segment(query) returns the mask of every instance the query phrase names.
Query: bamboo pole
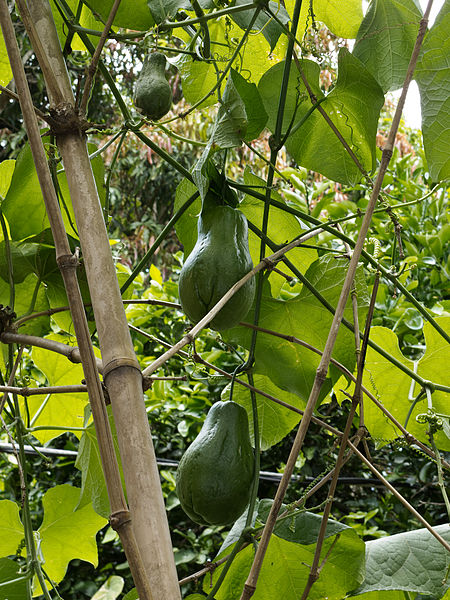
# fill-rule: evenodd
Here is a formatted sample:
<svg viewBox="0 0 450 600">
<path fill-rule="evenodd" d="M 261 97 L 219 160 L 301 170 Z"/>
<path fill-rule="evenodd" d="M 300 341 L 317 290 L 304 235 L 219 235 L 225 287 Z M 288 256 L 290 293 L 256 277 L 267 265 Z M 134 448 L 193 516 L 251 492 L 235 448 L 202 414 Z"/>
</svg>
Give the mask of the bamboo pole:
<svg viewBox="0 0 450 600">
<path fill-rule="evenodd" d="M 76 274 L 78 258 L 71 253 L 60 210 L 41 138 L 12 23 L 5 0 L 0 1 L 0 20 L 6 47 L 17 87 L 24 121 L 54 239 L 57 263 L 62 275 L 80 347 L 80 353 L 99 444 L 100 453 L 112 512 L 111 525 L 118 531 L 137 587 L 142 599 L 153 600 L 134 534 L 130 524 L 129 514 L 121 484 L 121 480 L 101 385 L 89 330 Z M 44 594 L 48 595 L 42 580 L 40 568 L 35 572 L 43 587 Z M 27 546 L 27 551 L 35 557 L 35 548 Z M 33 539 L 28 542 L 33 544 Z"/>
<path fill-rule="evenodd" d="M 57 143 L 66 171 L 92 302 L 102 356 L 104 377 L 109 394 L 116 426 L 133 528 L 148 578 L 158 600 L 176 600 L 180 595 L 170 536 L 153 445 L 143 398 L 142 377 L 129 332 L 101 208 L 87 150 L 86 140 L 81 131 L 67 130 L 56 131 Z M 18 4 L 25 14 L 29 8 L 33 27 L 41 43 L 34 48 L 39 61 L 50 65 L 52 72 L 46 79 L 52 115 L 63 124 L 68 122 L 79 123 L 69 79 L 48 0 L 31 0 L 28 6 L 21 0 Z M 55 89 L 62 94 L 62 102 L 52 93 Z M 42 50 L 46 56 L 40 56 Z"/>
</svg>

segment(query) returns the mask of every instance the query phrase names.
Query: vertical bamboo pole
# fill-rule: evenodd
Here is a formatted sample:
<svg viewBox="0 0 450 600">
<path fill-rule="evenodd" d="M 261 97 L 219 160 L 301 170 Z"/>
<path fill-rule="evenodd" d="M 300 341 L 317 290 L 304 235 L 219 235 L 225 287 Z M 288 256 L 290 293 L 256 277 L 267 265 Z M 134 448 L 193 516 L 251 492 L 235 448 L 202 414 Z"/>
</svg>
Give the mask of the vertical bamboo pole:
<svg viewBox="0 0 450 600">
<path fill-rule="evenodd" d="M 116 427 L 133 527 L 149 581 L 159 600 L 177 600 L 180 596 L 170 536 L 150 429 L 143 399 L 142 376 L 137 362 L 128 328 L 97 191 L 88 155 L 85 137 L 79 132 L 70 131 L 57 134 L 57 143 L 65 168 L 85 265 L 102 355 L 104 378 L 110 397 Z M 32 19 L 27 28 L 39 61 L 50 65 L 50 77 L 47 68 L 44 74 L 53 115 L 63 119 L 73 117 L 74 98 L 48 0 L 29 0 L 28 7 Z"/>
</svg>

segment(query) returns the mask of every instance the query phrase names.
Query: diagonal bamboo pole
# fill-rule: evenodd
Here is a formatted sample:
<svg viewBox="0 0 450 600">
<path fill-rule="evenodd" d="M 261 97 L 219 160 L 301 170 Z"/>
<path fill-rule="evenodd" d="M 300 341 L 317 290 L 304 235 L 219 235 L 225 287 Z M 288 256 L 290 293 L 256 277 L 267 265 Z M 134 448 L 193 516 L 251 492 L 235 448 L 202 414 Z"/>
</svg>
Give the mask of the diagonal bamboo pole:
<svg viewBox="0 0 450 600">
<path fill-rule="evenodd" d="M 128 509 L 124 495 L 104 398 L 89 330 L 76 274 L 78 259 L 71 253 L 58 201 L 51 176 L 22 62 L 6 0 L 0 0 L 0 20 L 6 47 L 18 91 L 24 121 L 55 244 L 56 259 L 62 275 L 72 315 L 76 333 L 95 424 L 112 513 L 111 524 L 118 531 L 125 550 L 136 585 L 143 599 L 153 600 L 128 514 Z M 34 547 L 30 553 L 34 554 Z"/>
<path fill-rule="evenodd" d="M 280 483 L 273 503 L 248 577 L 243 590 L 240 600 L 247 600 L 252 597 L 255 592 L 258 579 L 264 558 L 276 521 L 283 500 L 297 460 L 298 455 L 302 447 L 321 388 L 326 376 L 332 353 L 342 319 L 344 311 L 373 214 L 382 185 L 384 177 L 392 155 L 395 139 L 409 86 L 427 28 L 429 14 L 433 0 L 429 0 L 424 16 L 420 23 L 418 34 L 409 65 L 401 95 L 399 99 L 386 143 L 383 151 L 380 165 L 368 205 L 349 265 L 323 354 L 303 417 L 295 439 Z"/>
<path fill-rule="evenodd" d="M 158 600 L 177 600 L 180 596 L 170 536 L 153 445 L 143 398 L 142 377 L 135 355 L 127 324 L 108 238 L 84 136 L 76 127 L 80 122 L 74 107 L 73 94 L 48 0 L 30 0 L 28 5 L 22 0 L 16 0 L 21 12 L 29 13 L 40 43 L 34 47 L 39 62 L 50 65 L 51 73 L 44 73 L 49 96 L 52 114 L 65 128 L 56 132 L 57 143 L 65 168 L 85 265 L 102 355 L 104 377 L 111 401 L 116 427 L 134 533 L 144 565 L 146 576 Z M 62 94 L 62 102 L 51 93 L 56 89 Z M 67 128 L 67 122 L 73 123 L 74 128 Z"/>
</svg>

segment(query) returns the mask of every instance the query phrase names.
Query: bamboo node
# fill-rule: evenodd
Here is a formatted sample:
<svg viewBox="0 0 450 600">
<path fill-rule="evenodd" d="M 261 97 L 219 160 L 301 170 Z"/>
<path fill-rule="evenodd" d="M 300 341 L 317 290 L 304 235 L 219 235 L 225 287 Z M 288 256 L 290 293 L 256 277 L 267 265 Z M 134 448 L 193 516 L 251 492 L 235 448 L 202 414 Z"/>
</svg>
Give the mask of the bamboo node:
<svg viewBox="0 0 450 600">
<path fill-rule="evenodd" d="M 129 510 L 120 510 L 114 512 L 110 515 L 109 520 L 110 525 L 115 531 L 119 531 L 120 528 L 127 523 L 131 522 L 131 518 Z"/>
<path fill-rule="evenodd" d="M 62 102 L 50 109 L 50 116 L 47 120 L 51 127 L 50 131 L 53 135 L 58 136 L 71 133 L 82 135 L 92 126 L 87 120 L 80 116 L 77 109 L 70 102 Z"/>
<path fill-rule="evenodd" d="M 61 271 L 66 270 L 77 268 L 79 263 L 77 254 L 66 254 L 57 257 L 56 261 L 58 266 Z"/>
<path fill-rule="evenodd" d="M 103 377 L 105 381 L 107 375 L 112 371 L 122 367 L 131 367 L 136 369 L 140 372 L 141 371 L 140 366 L 138 362 L 135 358 L 125 357 L 117 357 L 109 362 L 103 366 Z"/>
<path fill-rule="evenodd" d="M 11 329 L 13 321 L 16 317 L 16 313 L 8 306 L 4 307 L 1 303 L 0 306 L 0 334 L 8 329 Z"/>
</svg>

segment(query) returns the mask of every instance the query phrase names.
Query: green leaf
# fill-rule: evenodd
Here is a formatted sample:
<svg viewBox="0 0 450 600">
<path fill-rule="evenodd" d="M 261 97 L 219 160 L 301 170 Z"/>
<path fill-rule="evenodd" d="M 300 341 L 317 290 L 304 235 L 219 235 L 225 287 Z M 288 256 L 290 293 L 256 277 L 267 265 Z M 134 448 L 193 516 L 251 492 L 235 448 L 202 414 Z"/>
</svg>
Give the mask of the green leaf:
<svg viewBox="0 0 450 600">
<path fill-rule="evenodd" d="M 5 160 L 0 163 L 0 199 L 5 197 L 9 188 L 14 170 L 16 161 L 14 160 Z"/>
<path fill-rule="evenodd" d="M 33 426 L 55 426 L 69 428 L 84 426 L 84 409 L 88 400 L 86 393 L 69 393 L 65 394 L 53 394 L 49 396 L 42 395 L 30 396 L 27 400 L 28 409 Z M 32 351 L 32 355 L 35 366 L 44 373 L 50 385 L 75 385 L 80 384 L 84 377 L 82 365 L 70 363 L 66 357 L 35 346 Z M 45 443 L 63 433 L 63 431 L 49 429 L 36 431 L 32 434 L 42 443 Z M 47 338 L 68 344 L 75 339 L 56 334 L 52 334 Z M 81 438 L 81 432 L 75 430 L 73 434 Z"/>
<path fill-rule="evenodd" d="M 20 240 L 37 235 L 49 228 L 49 222 L 46 214 L 46 210 L 29 144 L 25 144 L 17 159 L 10 186 L 2 206 L 4 213 L 9 225 L 12 240 Z M 66 231 L 73 237 L 78 237 L 75 225 L 75 220 L 65 173 L 58 173 L 58 181 L 63 200 L 61 208 Z M 92 167 L 100 199 L 103 205 L 105 196 L 104 183 L 104 168 L 102 158 L 98 155 L 90 162 Z M 96 146 L 90 143 L 88 150 L 92 151 Z M 22 218 L 26 210 L 27 218 Z"/>
<path fill-rule="evenodd" d="M 244 139 L 250 142 L 258 137 L 264 128 L 268 117 L 258 90 L 255 84 L 248 81 L 239 73 L 232 68 L 230 78 L 232 80 L 236 90 L 244 102 L 247 119 L 247 127 Z"/>
<path fill-rule="evenodd" d="M 266 450 L 280 441 L 298 424 L 301 415 L 290 410 L 261 395 L 256 395 L 258 415 L 260 446 L 262 451 Z M 297 395 L 288 393 L 274 385 L 267 376 L 255 374 L 254 379 L 255 387 L 284 402 L 299 409 L 304 410 L 305 403 Z M 252 404 L 250 390 L 238 384 L 234 385 L 233 400 L 243 406 L 247 411 L 250 427 L 250 435 L 254 445 L 254 434 Z M 229 393 L 229 385 L 222 391 L 222 398 L 227 400 Z"/>
<path fill-rule="evenodd" d="M 13 78 L 8 56 L 2 32 L 0 29 L 0 85 L 7 86 Z"/>
<path fill-rule="evenodd" d="M 24 278 L 23 282 L 14 285 L 15 297 L 14 310 L 19 317 L 29 314 L 31 309 L 36 312 L 48 310 L 49 306 L 45 292 L 45 287 L 33 273 Z M 50 318 L 47 316 L 31 319 L 20 328 L 20 332 L 25 334 L 41 336 L 47 334 L 50 329 Z M 10 297 L 10 288 L 9 284 L 0 279 L 0 304 L 9 305 Z"/>
<path fill-rule="evenodd" d="M 320 70 L 319 65 L 307 60 L 299 61 L 314 94 L 326 112 L 365 170 L 370 172 L 376 165 L 376 137 L 378 117 L 384 101 L 382 89 L 360 61 L 350 54 L 347 49 L 341 48 L 338 59 L 338 79 L 335 86 L 325 99 L 318 83 Z M 317 110 L 308 115 L 312 105 L 297 69 L 293 66 L 290 74 L 283 123 L 283 135 L 293 123 L 292 129 L 286 143 L 286 148 L 298 164 L 321 173 L 331 179 L 344 183 L 355 184 L 362 178 L 361 172 L 329 125 Z M 280 63 L 271 68 L 261 79 L 258 87 L 269 117 L 268 126 L 272 133 L 275 129 L 284 64 Z"/>
<path fill-rule="evenodd" d="M 294 216 L 279 208 L 271 206 L 269 215 L 268 228 L 268 237 L 276 244 L 284 244 L 300 235 L 303 228 L 299 220 Z M 262 230 L 264 203 L 247 194 L 238 207 L 251 223 Z M 303 274 L 317 257 L 317 251 L 309 248 L 295 248 L 289 252 L 288 258 Z M 265 193 L 266 182 L 254 174 L 247 168 L 244 173 L 244 183 L 262 194 Z M 254 266 L 260 262 L 260 251 L 261 241 L 257 234 L 249 230 L 249 248 Z M 269 279 L 272 297 L 278 297 L 282 286 L 285 284 L 286 280 L 282 275 L 272 272 Z M 284 205 L 284 199 L 273 190 L 271 197 Z M 281 268 L 288 276 L 296 276 L 283 264 Z"/>
<path fill-rule="evenodd" d="M 317 354 L 299 345 L 260 331 L 257 338 L 255 353 L 255 372 L 269 377 L 276 386 L 299 396 L 304 402 L 308 399 L 320 359 Z M 267 287 L 262 299 L 259 323 L 261 327 L 302 340 L 321 350 L 325 345 L 333 316 L 307 288 L 303 287 L 298 297 L 286 301 L 273 298 L 267 295 Z M 348 264 L 345 259 L 337 259 L 331 255 L 326 255 L 313 263 L 304 275 L 315 288 L 332 306 L 336 307 Z M 341 326 L 333 351 L 333 357 L 352 371 L 355 363 L 354 341 L 352 332 Z M 360 322 L 364 322 L 365 315 L 369 301 L 362 268 L 357 271 L 356 281 L 360 314 Z M 251 331 L 241 326 L 226 332 L 226 338 L 247 348 L 251 340 Z M 331 388 L 333 380 L 337 380 L 340 375 L 331 366 L 329 375 L 322 386 L 320 399 L 323 400 Z M 349 298 L 344 314 L 345 318 L 352 322 L 352 306 Z M 252 322 L 253 317 L 251 312 L 247 317 L 248 322 Z"/>
<path fill-rule="evenodd" d="M 24 530 L 19 515 L 19 508 L 17 504 L 9 500 L 0 500 L 0 556 L 15 555 L 19 545 L 24 537 Z"/>
<path fill-rule="evenodd" d="M 41 548 L 45 563 L 45 569 L 48 576 L 57 583 L 63 580 L 69 561 L 76 558 L 89 562 L 96 568 L 98 561 L 96 539 L 96 533 L 107 523 L 105 519 L 96 514 L 90 505 L 86 505 L 76 511 L 80 494 L 80 489 L 66 484 L 56 486 L 48 490 L 43 497 L 42 501 L 44 513 L 43 521 L 38 531 L 41 542 Z"/>
<path fill-rule="evenodd" d="M 222 148 L 229 148 L 240 145 L 242 140 L 245 136 L 248 124 L 246 111 L 244 102 L 237 91 L 231 74 L 227 81 L 214 125 L 211 142 Z"/>
<path fill-rule="evenodd" d="M 294 513 L 279 521 L 276 525 L 274 531 L 275 535 L 288 541 L 304 545 L 312 545 L 316 544 L 320 529 L 322 520 L 322 516 L 306 511 Z M 330 519 L 327 524 L 325 532 L 325 539 L 345 532 L 350 533 L 351 527 Z M 258 517 L 265 523 L 272 505 L 273 501 L 268 499 L 264 499 L 259 502 Z M 286 506 L 282 505 L 280 515 L 286 510 Z M 355 532 L 352 529 L 352 536 Z"/>
<path fill-rule="evenodd" d="M 148 0 L 148 5 L 155 21 L 158 24 L 165 20 L 173 20 L 179 10 L 185 10 L 192 11 L 193 9 L 189 0 Z M 210 7 L 211 4 L 210 0 L 200 0 L 199 5 L 205 7 Z"/>
<path fill-rule="evenodd" d="M 288 600 L 300 598 L 307 582 L 316 544 L 304 545 L 288 541 L 273 534 L 270 540 L 253 598 L 257 600 L 272 600 L 279 597 Z M 352 529 L 347 529 L 338 536 L 329 537 L 325 541 L 322 549 L 320 562 L 324 564 L 319 578 L 312 588 L 308 597 L 314 600 L 341 600 L 356 582 L 362 582 L 364 574 L 364 543 Z M 215 596 L 217 600 L 239 600 L 247 576 L 254 557 L 254 549 L 250 546 L 238 553 L 221 587 Z M 206 593 L 210 587 L 210 575 L 204 578 L 203 587 Z M 221 567 L 214 572 L 213 581 L 217 580 Z M 225 552 L 229 553 L 230 548 Z"/>
<path fill-rule="evenodd" d="M 146 31 L 150 29 L 155 23 L 149 8 L 147 0 L 122 0 L 120 4 L 116 15 L 114 19 L 113 24 L 118 27 L 127 28 L 134 30 L 141 30 Z M 87 0 L 86 3 L 93 11 L 101 15 L 103 22 L 106 22 L 115 0 Z"/>
<path fill-rule="evenodd" d="M 5 583 L 22 577 L 24 576 L 20 571 L 20 565 L 12 560 L 5 558 L 0 558 L 0 600 L 23 600 L 27 597 L 28 591 L 27 581 L 16 581 L 15 583 L 7 584 Z"/>
<path fill-rule="evenodd" d="M 64 47 L 67 38 L 70 31 L 57 7 L 55 0 L 51 0 L 50 4 L 52 11 L 54 20 L 61 46 Z M 81 11 L 79 22 L 82 27 L 102 32 L 104 27 L 100 20 L 94 16 L 92 12 L 87 6 L 83 5 Z M 86 47 L 77 33 L 75 33 L 71 42 L 71 49 L 77 51 L 86 51 Z M 78 6 L 79 5 L 78 0 L 65 0 L 75 16 L 77 14 Z M 98 37 L 93 35 L 88 37 L 95 46 L 98 42 Z"/>
<path fill-rule="evenodd" d="M 98 443 L 94 425 L 92 422 L 86 429 L 81 438 L 75 465 L 82 473 L 82 483 L 80 499 L 80 507 L 91 501 L 95 511 L 104 518 L 108 518 L 111 510 L 104 477 Z M 113 441 L 118 461 L 120 466 L 120 457 L 115 426 L 110 407 L 108 407 L 108 415 L 113 437 Z M 121 469 L 122 483 L 123 481 L 123 474 Z"/>
<path fill-rule="evenodd" d="M 372 0 L 358 33 L 354 48 L 353 53 L 365 66 L 378 82 L 385 92 L 399 88 L 403 85 L 412 52 L 417 35 L 419 23 L 422 16 L 421 11 L 414 0 Z"/>
<path fill-rule="evenodd" d="M 179 71 L 182 82 L 183 94 L 187 102 L 191 105 L 201 100 L 217 83 L 217 73 L 213 65 L 206 61 L 194 60 L 190 55 L 181 54 L 175 58 L 168 59 Z M 248 81 L 257 83 L 267 68 L 268 61 L 274 63 L 281 59 L 284 54 L 284 49 L 281 43 L 271 52 L 270 46 L 262 34 L 249 36 L 232 66 L 238 71 L 243 74 Z M 221 69 L 229 61 L 236 48 L 236 41 L 242 38 L 242 30 L 234 23 L 223 18 L 215 21 L 209 21 L 209 29 L 211 38 L 214 42 L 213 48 L 217 48 L 216 58 Z M 201 107 L 210 106 L 218 101 L 217 92 L 213 92 L 207 99 L 202 102 Z M 190 38 L 176 29 L 176 34 L 181 37 L 189 44 Z M 221 85 L 221 89 L 224 90 L 225 80 Z"/>
<path fill-rule="evenodd" d="M 122 577 L 115 575 L 111 575 L 96 593 L 92 596 L 91 600 L 116 600 L 122 591 L 124 586 L 124 580 Z"/>
<path fill-rule="evenodd" d="M 46 275 L 58 270 L 55 253 L 55 248 L 42 244 L 26 243 L 18 244 L 11 241 L 9 245 L 13 267 L 13 278 L 15 283 L 21 283 L 31 274 L 35 274 L 42 280 L 46 279 Z M 9 274 L 6 250 L 6 245 L 3 240 L 0 244 L 0 275 L 5 281 L 9 283 Z"/>
<path fill-rule="evenodd" d="M 281 34 L 285 32 L 280 23 L 287 25 L 290 19 L 289 15 L 284 7 L 271 0 L 268 3 L 268 9 L 278 16 L 276 21 L 269 15 L 261 10 L 253 26 L 253 31 L 261 32 L 264 36 L 270 45 L 272 51 L 275 47 Z M 233 13 L 232 18 L 244 31 L 249 25 L 255 9 L 236 13 Z M 247 4 L 247 0 L 236 0 L 235 6 Z"/>
<path fill-rule="evenodd" d="M 411 388 L 411 378 L 369 346 L 367 353 L 363 385 L 376 396 L 396 419 L 404 425 L 414 397 L 419 393 L 418 386 Z M 450 377 L 447 369 L 443 369 L 442 365 L 448 364 L 450 360 L 450 349 L 447 343 L 429 323 L 425 323 L 424 330 L 426 349 L 424 356 L 417 363 L 417 373 L 426 380 L 450 386 Z M 372 401 L 366 400 L 364 408 L 365 424 L 374 439 L 395 440 L 401 434 L 376 406 Z M 384 327 L 372 327 L 370 338 L 401 363 L 413 371 L 414 363 L 404 357 L 399 348 L 398 338 L 394 332 Z M 425 443 L 429 443 L 428 426 L 417 422 L 416 416 L 427 412 L 427 400 L 424 396 L 415 406 L 408 420 L 407 429 L 410 433 Z M 448 414 L 448 394 L 436 390 L 432 395 L 433 407 L 437 413 Z M 438 447 L 444 450 L 450 450 L 450 440 L 440 431 L 435 434 L 435 441 Z M 444 330 L 450 331 L 450 317 L 441 317 L 436 320 Z"/>
<path fill-rule="evenodd" d="M 357 596 L 358 600 L 409 600 L 405 597 L 405 593 L 402 591 L 376 591 L 374 592 L 370 592 L 361 594 Z M 353 595 L 348 597 L 354 597 Z"/>
<path fill-rule="evenodd" d="M 124 600 L 139 600 L 136 588 L 133 588 L 133 589 L 129 591 L 123 599 Z"/>
<path fill-rule="evenodd" d="M 186 260 L 195 245 L 197 238 L 197 222 L 201 207 L 201 199 L 197 198 L 189 207 L 175 225 L 175 230 L 178 238 L 183 245 L 184 253 L 184 259 Z M 198 188 L 187 179 L 183 179 L 177 187 L 174 205 L 174 213 L 178 210 Z"/>
<path fill-rule="evenodd" d="M 441 598 L 449 587 L 449 583 L 442 584 L 448 565 L 448 554 L 445 549 L 427 529 L 418 529 L 366 542 L 366 577 L 363 584 L 352 594 L 356 595 L 373 591 L 388 590 L 403 590 Z M 432 528 L 437 532 L 448 542 L 450 542 L 450 528 L 449 523 Z"/>
<path fill-rule="evenodd" d="M 448 34 L 450 27 L 450 4 L 445 2 L 432 28 L 427 35 L 424 41 L 416 68 L 415 75 L 419 88 L 421 97 L 422 123 L 423 138 L 425 153 L 432 181 L 438 181 L 450 177 L 450 129 L 448 124 L 450 117 L 450 67 L 448 63 L 448 58 L 450 51 L 450 38 Z"/>
<path fill-rule="evenodd" d="M 351 39 L 356 37 L 360 25 L 363 17 L 362 6 L 361 0 L 314 0 L 313 7 L 314 17 L 316 21 L 322 21 L 337 36 Z M 307 27 L 311 27 L 312 23 L 309 13 L 310 2 L 303 1 L 301 10 L 298 30 L 303 35 Z M 295 0 L 288 0 L 284 3 L 290 15 L 292 15 Z"/>
</svg>

